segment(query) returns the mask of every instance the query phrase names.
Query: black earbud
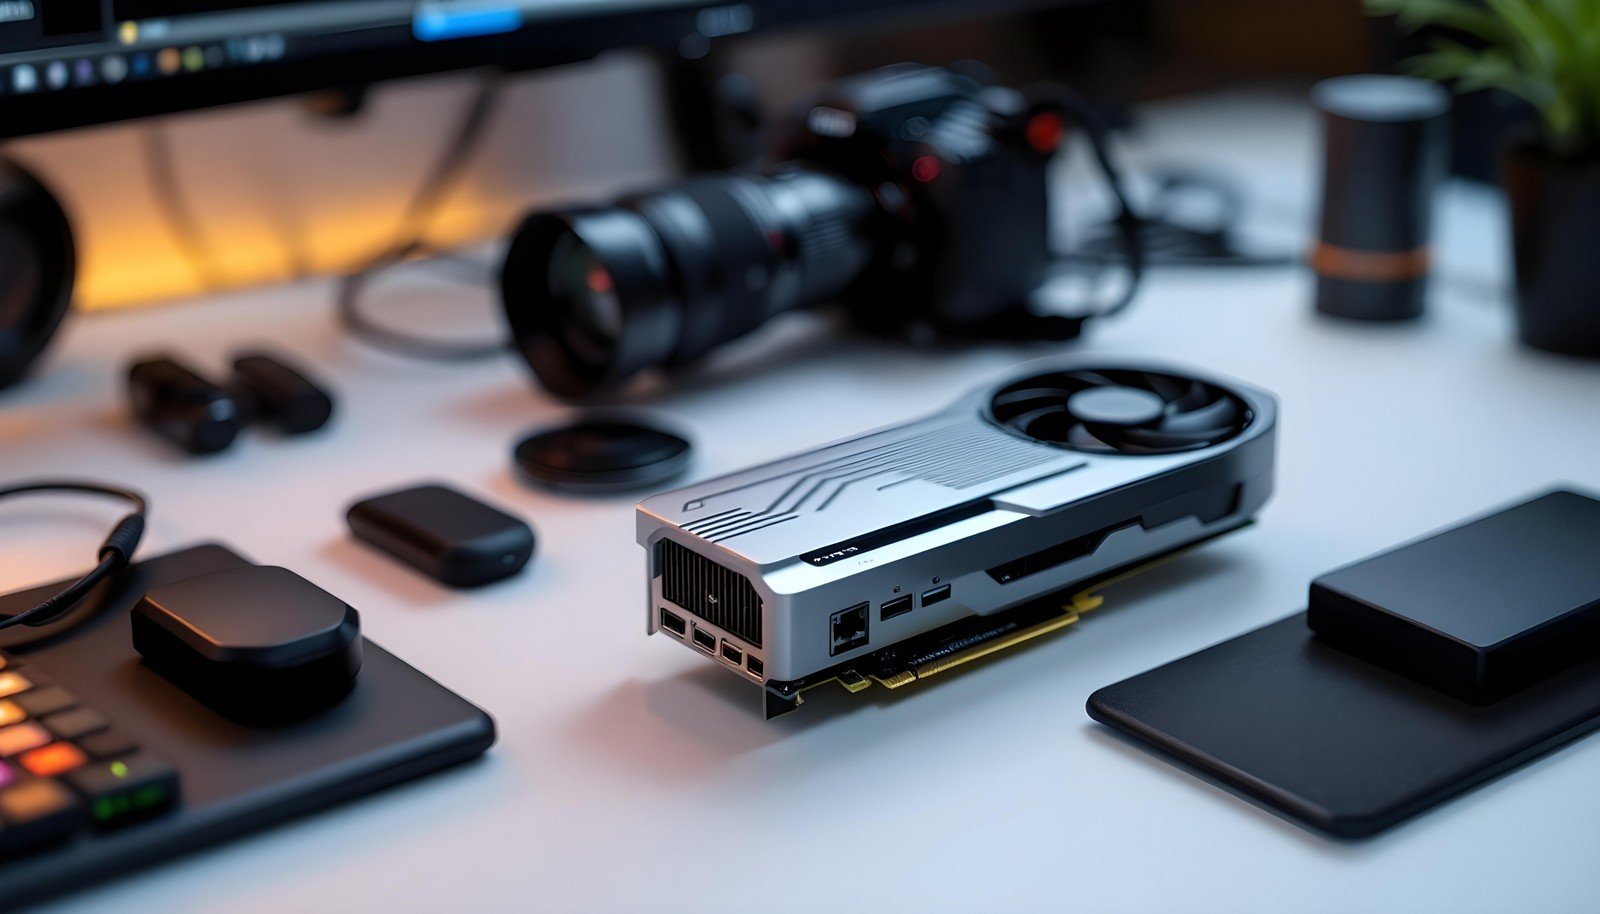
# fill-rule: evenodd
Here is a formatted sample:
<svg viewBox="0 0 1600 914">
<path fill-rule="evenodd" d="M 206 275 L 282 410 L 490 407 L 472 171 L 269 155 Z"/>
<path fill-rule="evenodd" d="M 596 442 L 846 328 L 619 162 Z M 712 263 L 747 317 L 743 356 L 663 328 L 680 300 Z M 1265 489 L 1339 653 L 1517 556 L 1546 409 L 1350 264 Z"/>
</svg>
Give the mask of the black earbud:
<svg viewBox="0 0 1600 914">
<path fill-rule="evenodd" d="M 256 351 L 239 354 L 233 362 L 233 375 L 226 385 L 213 382 L 175 357 L 165 355 L 141 360 L 130 368 L 128 378 L 129 399 L 139 423 L 192 455 L 211 454 L 227 449 L 247 424 L 267 424 L 285 435 L 307 434 L 325 426 L 333 414 L 334 401 L 326 390 L 280 358 Z"/>
<path fill-rule="evenodd" d="M 198 455 L 215 453 L 230 447 L 244 425 L 244 417 L 237 400 L 231 393 L 169 355 L 137 361 L 128 371 L 128 391 L 133 414 L 142 425 L 189 453 Z"/>
<path fill-rule="evenodd" d="M 284 435 L 301 435 L 318 430 L 325 426 L 332 416 L 334 404 L 326 389 L 313 382 L 303 372 L 280 358 L 258 351 L 238 354 L 233 363 L 234 376 L 233 391 L 253 421 L 269 423 Z"/>
</svg>

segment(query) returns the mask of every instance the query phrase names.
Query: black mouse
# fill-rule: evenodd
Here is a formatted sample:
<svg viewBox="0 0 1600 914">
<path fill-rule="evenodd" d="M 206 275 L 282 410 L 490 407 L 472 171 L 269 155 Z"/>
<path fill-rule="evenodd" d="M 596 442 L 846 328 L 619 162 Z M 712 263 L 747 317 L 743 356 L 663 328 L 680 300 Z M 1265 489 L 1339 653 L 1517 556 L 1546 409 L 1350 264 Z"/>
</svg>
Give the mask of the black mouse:
<svg viewBox="0 0 1600 914">
<path fill-rule="evenodd" d="M 223 716 L 244 723 L 276 723 L 303 718 L 337 704 L 352 690 L 363 659 L 358 612 L 347 604 L 287 569 L 268 566 L 244 566 L 209 573 L 150 590 L 132 611 L 133 643 L 146 665 Z"/>
</svg>

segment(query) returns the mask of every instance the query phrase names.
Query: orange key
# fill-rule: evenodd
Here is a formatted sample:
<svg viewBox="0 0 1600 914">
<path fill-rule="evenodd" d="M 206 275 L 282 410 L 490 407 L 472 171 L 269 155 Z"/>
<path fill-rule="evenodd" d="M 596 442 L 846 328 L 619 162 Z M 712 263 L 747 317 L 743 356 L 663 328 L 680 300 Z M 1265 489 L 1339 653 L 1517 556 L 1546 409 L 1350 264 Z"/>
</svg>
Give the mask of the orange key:
<svg viewBox="0 0 1600 914">
<path fill-rule="evenodd" d="M 33 687 L 33 683 L 18 672 L 0 672 L 0 698 L 6 698 L 27 691 Z"/>
<path fill-rule="evenodd" d="M 20 762 L 27 771 L 38 777 L 53 777 L 80 767 L 88 761 L 87 756 L 73 744 L 64 742 L 57 742 L 50 745 L 28 752 L 21 756 Z"/>
<path fill-rule="evenodd" d="M 0 727 L 6 727 L 21 722 L 27 718 L 27 713 L 12 701 L 0 700 Z"/>
</svg>

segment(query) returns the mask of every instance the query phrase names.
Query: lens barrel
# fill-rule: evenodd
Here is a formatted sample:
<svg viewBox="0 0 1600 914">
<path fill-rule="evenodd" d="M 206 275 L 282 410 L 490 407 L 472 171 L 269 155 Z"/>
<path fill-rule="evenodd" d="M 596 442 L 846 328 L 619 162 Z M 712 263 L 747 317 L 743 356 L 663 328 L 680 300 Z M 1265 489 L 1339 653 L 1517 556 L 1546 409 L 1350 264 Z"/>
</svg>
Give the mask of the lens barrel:
<svg viewBox="0 0 1600 914">
<path fill-rule="evenodd" d="M 20 380 L 45 349 L 67 312 L 75 279 L 76 255 L 70 225 L 60 205 L 43 185 L 19 168 L 0 159 L 0 390 Z"/>
<path fill-rule="evenodd" d="M 719 345 L 748 334 L 778 314 L 823 300 L 847 286 L 867 264 L 872 253 L 861 229 L 875 209 L 869 192 L 820 171 L 791 166 L 769 174 L 727 174 L 694 179 L 675 188 L 623 200 L 614 206 L 533 214 L 515 232 L 502 275 L 503 304 L 517 346 L 544 386 L 561 397 L 580 397 L 624 382 L 641 371 L 691 362 Z"/>
</svg>

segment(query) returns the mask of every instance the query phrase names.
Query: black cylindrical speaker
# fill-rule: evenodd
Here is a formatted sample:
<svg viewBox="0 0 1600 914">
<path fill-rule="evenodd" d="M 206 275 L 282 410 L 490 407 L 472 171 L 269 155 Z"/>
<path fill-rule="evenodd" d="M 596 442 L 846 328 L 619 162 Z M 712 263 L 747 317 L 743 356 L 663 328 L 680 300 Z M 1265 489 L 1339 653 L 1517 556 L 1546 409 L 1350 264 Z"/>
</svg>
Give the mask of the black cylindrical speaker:
<svg viewBox="0 0 1600 914">
<path fill-rule="evenodd" d="M 1325 128 L 1324 188 L 1319 236 L 1309 259 L 1317 275 L 1316 306 L 1319 312 L 1363 320 L 1400 320 L 1417 317 L 1423 312 L 1426 279 L 1430 264 L 1430 217 L 1434 193 L 1447 165 L 1446 115 L 1450 102 L 1449 93 L 1434 82 L 1399 76 L 1362 75 L 1328 79 L 1312 87 L 1312 102 L 1323 113 Z"/>
<path fill-rule="evenodd" d="M 53 195 L 36 179 L 13 164 L 0 159 L 0 390 L 18 381 L 41 354 L 66 314 L 71 298 L 76 269 L 76 253 L 68 219 Z"/>
</svg>

